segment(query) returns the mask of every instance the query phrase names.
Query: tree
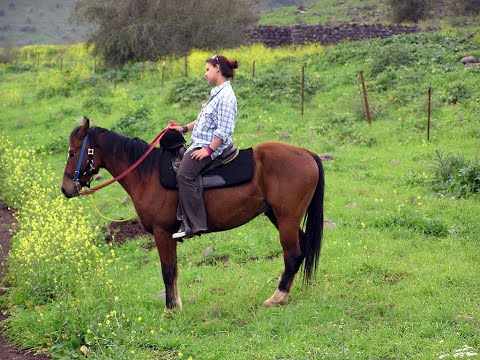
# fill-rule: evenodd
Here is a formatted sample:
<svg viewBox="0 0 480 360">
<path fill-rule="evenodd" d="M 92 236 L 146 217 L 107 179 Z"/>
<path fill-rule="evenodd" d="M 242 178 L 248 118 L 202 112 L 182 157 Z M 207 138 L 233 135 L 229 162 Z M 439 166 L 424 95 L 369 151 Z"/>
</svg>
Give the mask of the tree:
<svg viewBox="0 0 480 360">
<path fill-rule="evenodd" d="M 426 18 L 431 8 L 431 0 L 387 0 L 387 4 L 388 4 L 391 10 L 391 16 L 394 22 L 401 23 L 407 21 L 412 21 L 418 24 L 418 21 Z"/>
<path fill-rule="evenodd" d="M 255 10 L 256 0 L 178 0 L 174 1 L 164 0 L 80 0 L 76 5 L 74 16 L 78 21 L 85 21 L 95 26 L 88 34 L 87 45 L 94 45 L 94 54 L 103 58 L 106 64 L 110 66 L 118 66 L 130 61 L 138 61 L 155 60 L 170 55 L 185 55 L 193 48 L 211 49 L 236 46 L 244 42 L 246 38 L 246 30 L 257 21 Z"/>
<path fill-rule="evenodd" d="M 16 60 L 18 51 L 12 38 L 11 37 L 7 38 L 7 39 L 3 49 L 0 49 L 0 64 L 5 64 L 14 62 Z"/>
</svg>

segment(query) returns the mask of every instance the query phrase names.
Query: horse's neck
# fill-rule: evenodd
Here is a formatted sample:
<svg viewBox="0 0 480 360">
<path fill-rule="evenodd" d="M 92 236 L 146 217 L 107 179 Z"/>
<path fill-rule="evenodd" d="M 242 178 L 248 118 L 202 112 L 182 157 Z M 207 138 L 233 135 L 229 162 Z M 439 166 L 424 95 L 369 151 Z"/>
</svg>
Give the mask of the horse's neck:
<svg viewBox="0 0 480 360">
<path fill-rule="evenodd" d="M 119 156 L 120 154 L 109 154 L 109 149 L 99 149 L 104 154 L 108 154 L 110 155 L 103 156 L 103 167 L 110 173 L 113 178 L 115 178 L 123 174 L 129 167 L 128 161 L 126 160 L 127 156 Z M 134 184 L 139 182 L 138 176 L 134 170 L 127 175 L 118 181 L 125 191 L 129 194 L 132 199 L 134 198 Z"/>
</svg>

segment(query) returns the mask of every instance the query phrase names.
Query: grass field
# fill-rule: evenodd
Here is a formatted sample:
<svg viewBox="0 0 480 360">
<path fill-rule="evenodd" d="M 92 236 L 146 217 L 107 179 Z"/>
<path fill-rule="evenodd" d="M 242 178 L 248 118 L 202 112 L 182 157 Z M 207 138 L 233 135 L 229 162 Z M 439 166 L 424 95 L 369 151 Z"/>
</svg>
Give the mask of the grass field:
<svg viewBox="0 0 480 360">
<path fill-rule="evenodd" d="M 263 14 L 259 22 L 260 25 L 292 25 L 300 22 L 308 24 L 335 24 L 343 22 L 350 22 L 366 24 L 375 23 L 389 23 L 388 12 L 388 8 L 384 3 L 377 0 L 354 1 L 322 0 L 315 2 L 309 2 L 305 4 L 306 12 L 298 12 L 298 6 L 287 6 L 268 11 Z"/>
<path fill-rule="evenodd" d="M 119 246 L 104 245 L 99 227 L 106 225 L 95 213 L 88 199 L 63 200 L 58 191 L 63 172 L 68 135 L 83 114 L 91 118 L 93 125 L 109 128 L 150 141 L 173 118 L 182 124 L 194 118 L 209 94 L 202 77 L 207 52 L 195 51 L 189 58 L 189 79 L 183 77 L 183 60 L 170 59 L 165 66 L 165 84 L 161 86 L 161 62 L 132 65 L 116 73 L 98 66 L 92 75 L 94 59 L 79 45 L 68 50 L 62 67 L 47 59 L 62 48 L 37 47 L 33 50 L 44 54 L 38 66 L 28 61 L 0 68 L 1 135 L 8 138 L 0 147 L 3 168 L 0 194 L 19 209 L 19 229 L 14 239 L 7 283 L 11 288 L 0 301 L 11 313 L 6 332 L 11 340 L 23 347 L 47 352 L 58 358 L 82 358 L 85 351 L 93 359 L 351 359 L 452 358 L 480 351 L 479 273 L 480 227 L 478 220 L 479 196 L 466 174 L 474 174 L 479 160 L 479 69 L 466 68 L 458 61 L 466 54 L 480 57 L 480 38 L 467 35 L 480 29 L 469 28 L 343 44 L 324 48 L 313 45 L 295 48 L 269 49 L 258 46 L 225 51 L 240 62 L 238 77 L 233 83 L 240 106 L 234 140 L 241 148 L 272 140 L 304 146 L 318 153 L 332 152 L 336 160 L 326 162 L 326 218 L 337 225 L 326 231 L 318 275 L 311 288 L 295 282 L 289 305 L 268 310 L 261 304 L 273 291 L 282 267 L 281 249 L 275 229 L 263 215 L 241 228 L 193 239 L 179 246 L 179 284 L 185 311 L 176 315 L 163 314 L 162 283 L 157 252 L 145 249 L 151 239 L 142 239 Z M 126 194 L 116 184 L 92 196 L 102 211 L 110 217 L 125 218 L 133 212 L 131 205 L 121 203 Z M 464 166 L 443 189 L 434 186 L 436 150 L 464 158 Z M 371 127 L 365 120 L 359 88 L 359 70 L 365 71 L 373 119 Z M 427 89 L 431 83 L 433 91 L 431 140 L 426 142 Z M 300 116 L 300 67 L 306 64 L 306 115 Z M 32 149 L 32 153 L 10 152 L 17 147 Z M 256 60 L 256 77 L 251 77 L 251 61 Z M 214 252 L 204 259 L 201 254 L 209 246 Z M 79 218 L 73 229 L 71 218 Z"/>
</svg>

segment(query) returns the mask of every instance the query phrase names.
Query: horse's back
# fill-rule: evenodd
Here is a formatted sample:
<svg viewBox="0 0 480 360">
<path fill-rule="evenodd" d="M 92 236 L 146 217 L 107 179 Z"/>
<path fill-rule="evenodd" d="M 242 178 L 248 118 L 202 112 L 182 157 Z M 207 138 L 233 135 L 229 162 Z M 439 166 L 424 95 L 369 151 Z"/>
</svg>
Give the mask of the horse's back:
<svg viewBox="0 0 480 360">
<path fill-rule="evenodd" d="M 318 174 L 317 155 L 309 150 L 298 146 L 275 142 L 266 142 L 258 145 L 253 148 L 254 152 L 254 159 L 256 164 L 261 165 L 264 170 L 273 171 L 282 171 L 287 170 L 289 174 L 293 171 L 300 171 L 299 175 Z"/>
</svg>

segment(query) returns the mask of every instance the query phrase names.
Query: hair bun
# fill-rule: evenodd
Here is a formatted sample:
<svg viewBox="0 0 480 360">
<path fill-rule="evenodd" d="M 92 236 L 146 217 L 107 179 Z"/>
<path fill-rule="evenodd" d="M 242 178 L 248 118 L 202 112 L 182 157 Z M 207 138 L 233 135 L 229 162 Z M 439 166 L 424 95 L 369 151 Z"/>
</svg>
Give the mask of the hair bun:
<svg viewBox="0 0 480 360">
<path fill-rule="evenodd" d="M 238 67 L 238 62 L 235 60 L 231 61 L 230 60 L 229 64 L 232 69 L 237 69 Z"/>
</svg>

